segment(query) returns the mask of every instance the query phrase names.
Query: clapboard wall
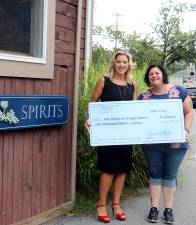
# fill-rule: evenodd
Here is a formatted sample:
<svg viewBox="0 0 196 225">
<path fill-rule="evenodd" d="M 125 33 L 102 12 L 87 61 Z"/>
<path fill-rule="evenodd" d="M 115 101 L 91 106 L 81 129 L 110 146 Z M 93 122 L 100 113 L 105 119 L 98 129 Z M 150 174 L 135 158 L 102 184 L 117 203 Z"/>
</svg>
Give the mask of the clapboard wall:
<svg viewBox="0 0 196 225">
<path fill-rule="evenodd" d="M 63 126 L 20 130 L 5 132 L 0 132 L 0 225 L 8 225 L 29 218 L 66 203 L 72 201 L 71 191 L 72 173 L 72 142 L 74 91 L 74 87 L 75 65 L 76 31 L 77 19 L 77 0 L 56 0 L 56 20 L 55 43 L 55 60 L 54 79 L 50 80 L 44 79 L 16 78 L 12 77 L 0 77 L 0 95 L 67 95 L 70 99 L 70 116 L 68 124 Z M 82 28 L 81 33 L 81 71 L 83 70 L 83 66 L 85 22 L 85 0 L 83 2 Z"/>
</svg>

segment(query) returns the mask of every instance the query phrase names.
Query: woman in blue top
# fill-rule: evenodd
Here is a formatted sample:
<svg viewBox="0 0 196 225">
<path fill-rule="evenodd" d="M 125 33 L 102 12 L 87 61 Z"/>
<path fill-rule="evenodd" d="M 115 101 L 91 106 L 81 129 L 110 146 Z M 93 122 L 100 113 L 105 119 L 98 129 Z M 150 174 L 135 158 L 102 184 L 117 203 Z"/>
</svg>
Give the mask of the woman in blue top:
<svg viewBox="0 0 196 225">
<path fill-rule="evenodd" d="M 174 198 L 174 194 L 176 189 L 176 178 L 178 169 L 185 155 L 188 148 L 188 143 L 190 129 L 192 124 L 193 116 L 193 112 L 192 101 L 185 88 L 177 85 L 173 85 L 169 84 L 168 77 L 167 73 L 161 65 L 150 65 L 146 72 L 144 79 L 145 82 L 150 88 L 142 93 L 139 97 L 139 100 L 172 99 L 182 99 L 184 118 L 186 138 L 187 142 L 185 143 L 151 144 L 147 144 L 142 146 L 147 163 L 148 161 L 150 179 L 149 182 L 149 187 L 151 199 L 151 208 L 147 220 L 153 223 L 158 222 L 158 216 L 159 212 L 158 209 L 161 191 L 163 192 L 164 205 L 165 209 L 163 213 L 164 223 L 173 224 L 174 220 L 172 208 Z"/>
</svg>

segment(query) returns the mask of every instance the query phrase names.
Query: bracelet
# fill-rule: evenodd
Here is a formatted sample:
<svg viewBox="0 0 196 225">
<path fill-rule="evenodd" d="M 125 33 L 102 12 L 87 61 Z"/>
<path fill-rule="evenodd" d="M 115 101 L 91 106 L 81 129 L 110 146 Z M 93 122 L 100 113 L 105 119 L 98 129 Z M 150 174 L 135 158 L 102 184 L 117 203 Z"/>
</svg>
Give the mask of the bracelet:
<svg viewBox="0 0 196 225">
<path fill-rule="evenodd" d="M 185 132 L 186 130 L 189 134 L 190 132 L 191 131 L 187 128 L 185 128 Z"/>
</svg>

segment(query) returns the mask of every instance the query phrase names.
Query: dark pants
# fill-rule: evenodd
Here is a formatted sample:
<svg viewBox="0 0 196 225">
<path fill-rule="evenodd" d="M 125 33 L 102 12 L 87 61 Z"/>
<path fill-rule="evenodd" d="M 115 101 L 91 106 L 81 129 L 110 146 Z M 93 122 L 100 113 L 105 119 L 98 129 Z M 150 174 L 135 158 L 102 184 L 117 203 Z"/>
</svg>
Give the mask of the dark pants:
<svg viewBox="0 0 196 225">
<path fill-rule="evenodd" d="M 167 187 L 175 187 L 176 185 L 176 178 L 179 167 L 186 153 L 187 149 L 185 148 L 176 148 L 156 149 L 147 149 L 143 148 L 144 154 L 147 161 L 148 162 L 150 179 L 150 184 L 157 185 L 161 185 Z"/>
</svg>

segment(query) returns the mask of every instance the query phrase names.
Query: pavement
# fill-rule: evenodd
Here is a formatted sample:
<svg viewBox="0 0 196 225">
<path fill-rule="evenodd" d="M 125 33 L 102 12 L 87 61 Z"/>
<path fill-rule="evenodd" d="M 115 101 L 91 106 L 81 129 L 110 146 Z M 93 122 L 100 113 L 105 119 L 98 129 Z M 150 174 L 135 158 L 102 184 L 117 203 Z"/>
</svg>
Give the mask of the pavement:
<svg viewBox="0 0 196 225">
<path fill-rule="evenodd" d="M 175 200 L 173 208 L 175 220 L 175 225 L 196 225 L 196 162 L 196 120 L 193 124 L 193 128 L 191 134 L 191 145 L 188 153 L 183 163 L 180 168 L 177 181 L 178 183 L 177 190 L 175 196 Z M 122 207 L 127 215 L 127 220 L 122 222 L 116 220 L 114 217 L 113 219 L 111 210 L 109 210 L 109 215 L 111 216 L 111 220 L 110 225 L 148 225 L 152 224 L 145 220 L 150 208 L 150 200 L 149 196 L 148 189 L 143 189 L 137 196 L 128 198 L 121 203 Z M 97 220 L 96 214 L 91 216 L 62 216 L 41 225 L 98 225 L 102 224 Z M 163 204 L 162 198 L 159 209 L 160 213 L 159 216 L 159 221 L 156 225 L 163 224 L 162 220 Z"/>
</svg>

